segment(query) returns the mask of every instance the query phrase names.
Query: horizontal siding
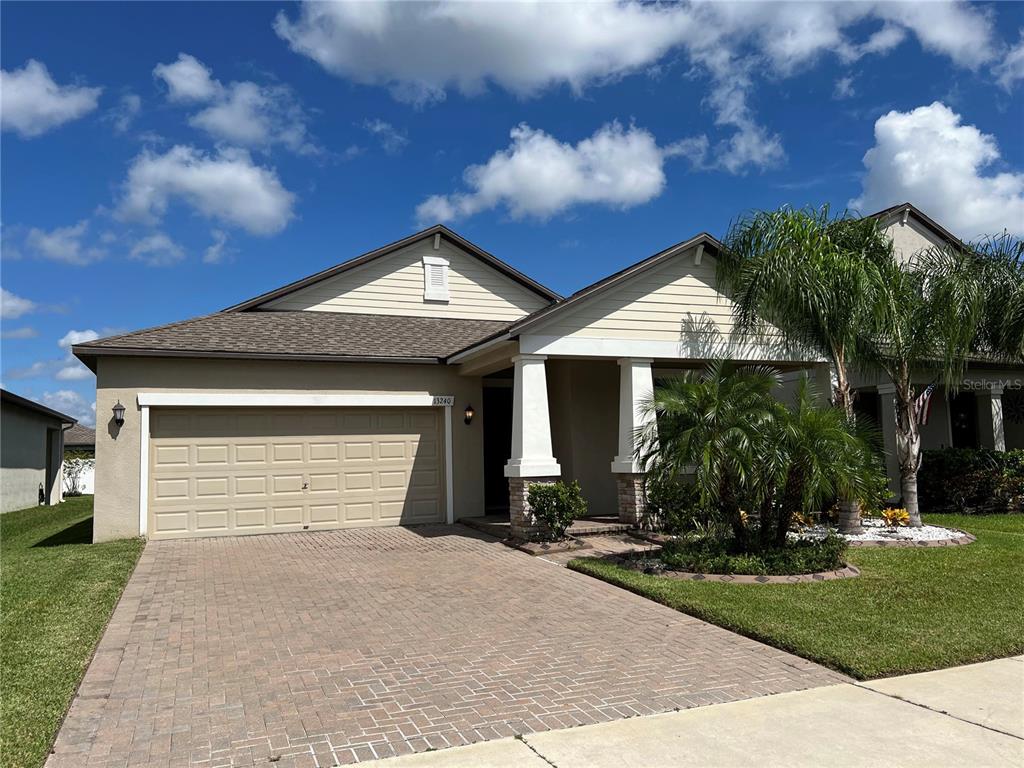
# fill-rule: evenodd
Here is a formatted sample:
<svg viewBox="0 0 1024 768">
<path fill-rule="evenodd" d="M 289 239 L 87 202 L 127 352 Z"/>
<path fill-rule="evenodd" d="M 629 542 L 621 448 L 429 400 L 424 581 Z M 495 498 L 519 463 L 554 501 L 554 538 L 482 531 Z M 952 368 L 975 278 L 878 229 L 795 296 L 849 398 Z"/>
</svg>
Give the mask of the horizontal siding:
<svg viewBox="0 0 1024 768">
<path fill-rule="evenodd" d="M 903 262 L 909 261 L 916 254 L 942 244 L 940 239 L 936 237 L 927 229 L 912 217 L 908 217 L 906 225 L 902 224 L 899 219 L 884 230 L 892 240 L 894 249 L 898 259 Z"/>
<path fill-rule="evenodd" d="M 733 303 L 715 289 L 715 264 L 709 257 L 700 266 L 693 263 L 693 249 L 671 259 L 665 264 L 639 275 L 617 289 L 583 302 L 578 309 L 537 330 L 540 334 L 598 338 L 678 340 L 685 326 L 710 324 L 718 334 L 728 335 L 734 330 Z"/>
<path fill-rule="evenodd" d="M 544 299 L 467 253 L 443 240 L 439 250 L 434 250 L 431 238 L 414 244 L 397 252 L 290 294 L 267 304 L 269 309 L 483 319 L 513 321 L 546 306 Z M 423 300 L 423 255 L 440 256 L 449 260 L 448 278 L 450 299 L 448 304 Z"/>
</svg>

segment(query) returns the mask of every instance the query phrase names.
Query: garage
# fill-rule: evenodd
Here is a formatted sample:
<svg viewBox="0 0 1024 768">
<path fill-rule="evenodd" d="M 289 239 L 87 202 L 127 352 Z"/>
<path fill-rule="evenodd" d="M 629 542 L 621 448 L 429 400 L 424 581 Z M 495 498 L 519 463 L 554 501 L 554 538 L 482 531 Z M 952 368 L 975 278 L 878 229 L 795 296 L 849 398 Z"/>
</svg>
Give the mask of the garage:
<svg viewBox="0 0 1024 768">
<path fill-rule="evenodd" d="M 153 408 L 149 417 L 150 437 L 148 464 L 148 532 L 153 539 L 200 537 L 445 522 L 445 507 L 441 408 L 358 407 L 200 408 Z"/>
</svg>

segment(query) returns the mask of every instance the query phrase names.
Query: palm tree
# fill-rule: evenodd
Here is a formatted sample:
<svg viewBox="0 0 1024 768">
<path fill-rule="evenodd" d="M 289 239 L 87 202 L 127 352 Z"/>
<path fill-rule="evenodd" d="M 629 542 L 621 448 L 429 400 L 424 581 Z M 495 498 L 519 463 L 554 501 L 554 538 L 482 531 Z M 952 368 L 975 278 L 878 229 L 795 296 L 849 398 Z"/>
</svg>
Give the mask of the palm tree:
<svg viewBox="0 0 1024 768">
<path fill-rule="evenodd" d="M 850 367 L 857 363 L 858 335 L 872 306 L 882 266 L 892 260 L 891 242 L 874 219 L 854 218 L 846 213 L 833 217 L 827 206 L 819 210 L 783 208 L 773 211 L 757 212 L 736 222 L 725 239 L 725 248 L 718 262 L 718 279 L 730 290 L 740 331 L 767 336 L 776 329 L 786 341 L 828 359 L 834 376 L 832 401 L 851 423 L 854 419 Z M 861 532 L 859 505 L 849 497 L 840 503 L 839 527 L 843 533 Z"/>
</svg>

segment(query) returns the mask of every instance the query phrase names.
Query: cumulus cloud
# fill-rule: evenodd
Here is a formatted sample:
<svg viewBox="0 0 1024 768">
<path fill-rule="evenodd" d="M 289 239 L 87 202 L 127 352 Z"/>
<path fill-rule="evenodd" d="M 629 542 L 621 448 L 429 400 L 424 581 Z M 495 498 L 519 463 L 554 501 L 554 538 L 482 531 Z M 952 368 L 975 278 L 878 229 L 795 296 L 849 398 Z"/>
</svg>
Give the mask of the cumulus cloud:
<svg viewBox="0 0 1024 768">
<path fill-rule="evenodd" d="M 941 103 L 937 102 L 907 112 L 891 111 L 875 122 L 875 144 L 864 156 L 865 172 L 862 195 L 850 201 L 851 207 L 867 212 L 909 200 L 965 239 L 1007 231 L 1019 236 L 1024 235 L 1024 173 L 994 170 L 1001 156 L 995 137 L 982 132 L 975 126 L 963 123 L 960 115 Z"/>
<path fill-rule="evenodd" d="M 76 266 L 84 266 L 102 259 L 106 254 L 104 249 L 86 244 L 85 239 L 89 226 L 88 220 L 83 220 L 72 226 L 59 227 L 49 231 L 37 228 L 30 229 L 26 238 L 26 245 L 38 255 L 48 259 Z"/>
<path fill-rule="evenodd" d="M 130 251 L 130 258 L 140 261 L 150 266 L 171 266 L 185 259 L 185 251 L 168 236 L 164 233 L 158 232 L 143 238 L 134 244 Z"/>
<path fill-rule="evenodd" d="M 14 131 L 24 138 L 33 138 L 70 121 L 80 118 L 96 109 L 102 88 L 71 85 L 60 85 L 56 83 L 43 63 L 30 59 L 21 69 L 9 71 L 0 70 L 0 126 L 3 130 Z"/>
<path fill-rule="evenodd" d="M 100 337 L 99 333 L 91 329 L 69 330 L 57 343 L 58 347 L 65 351 L 62 358 L 45 360 L 36 362 L 27 367 L 14 369 L 5 373 L 8 378 L 19 380 L 50 377 L 62 381 L 74 381 L 87 379 L 93 376 L 92 372 L 71 354 L 71 347 L 76 344 L 92 341 Z"/>
<path fill-rule="evenodd" d="M 624 209 L 644 203 L 660 195 L 665 185 L 664 165 L 666 154 L 673 155 L 677 152 L 659 147 L 651 133 L 635 126 L 625 128 L 618 123 L 609 123 L 576 144 L 561 142 L 543 131 L 521 124 L 511 131 L 512 142 L 507 149 L 496 152 L 485 164 L 469 166 L 462 175 L 469 191 L 431 196 L 417 207 L 417 217 L 421 222 L 446 221 L 470 216 L 481 211 L 504 206 L 514 218 L 531 217 L 544 219 L 579 204 L 598 204 L 617 209 Z"/>
<path fill-rule="evenodd" d="M 409 143 L 409 139 L 404 133 L 397 130 L 391 123 L 378 119 L 364 121 L 363 128 L 376 138 L 386 153 L 390 155 L 396 155 L 402 152 Z"/>
<path fill-rule="evenodd" d="M 179 103 L 205 104 L 205 108 L 189 117 L 189 124 L 206 132 L 218 140 L 253 148 L 280 144 L 299 154 L 312 155 L 322 151 L 310 137 L 305 113 L 291 89 L 281 84 L 263 85 L 248 81 L 235 82 L 225 85 L 213 78 L 211 69 L 191 55 L 182 53 L 174 63 L 157 65 L 153 74 L 166 83 L 168 100 Z"/>
<path fill-rule="evenodd" d="M 17 295 L 11 292 L 6 289 L 0 288 L 0 316 L 4 319 L 17 319 L 36 310 L 38 306 L 35 302 Z"/>
<path fill-rule="evenodd" d="M 232 249 L 227 245 L 228 241 L 228 237 L 227 233 L 221 230 L 216 229 L 211 231 L 211 235 L 213 242 L 205 249 L 202 261 L 208 264 L 218 264 L 223 262 L 229 258 L 232 254 Z"/>
<path fill-rule="evenodd" d="M 90 426 L 95 425 L 95 414 L 96 408 L 94 400 L 87 400 L 80 394 L 72 390 L 61 389 L 59 390 L 45 392 L 38 398 L 40 402 L 47 406 L 76 419 L 83 425 Z"/>
<path fill-rule="evenodd" d="M 1020 32 L 1020 38 L 1016 45 L 1009 49 L 1001 62 L 997 64 L 994 68 L 998 83 L 1007 91 L 1011 91 L 1017 81 L 1024 80 L 1024 28 Z"/>
<path fill-rule="evenodd" d="M 994 43 L 991 15 L 986 9 L 959 2 L 907 3 L 853 3 L 811 2 L 789 3 L 472 3 L 444 1 L 435 3 L 306 2 L 295 17 L 279 12 L 273 27 L 295 52 L 310 57 L 331 73 L 361 83 L 388 87 L 396 99 L 423 105 L 444 99 L 450 89 L 472 96 L 495 85 L 527 98 L 551 87 L 566 86 L 575 93 L 638 72 L 656 69 L 673 56 L 682 56 L 711 80 L 707 102 L 715 114 L 716 123 L 730 132 L 711 147 L 715 166 L 733 172 L 778 165 L 785 157 L 780 137 L 757 119 L 748 102 L 757 76 L 788 77 L 827 54 L 847 63 L 893 50 L 911 32 L 926 49 L 945 55 L 961 66 L 974 68 L 991 59 Z"/>
<path fill-rule="evenodd" d="M 155 223 L 164 215 L 171 201 L 180 200 L 204 217 L 242 228 L 255 235 L 269 235 L 281 231 L 293 217 L 294 194 L 285 189 L 273 168 L 256 165 L 247 151 L 236 149 L 222 149 L 212 156 L 189 146 L 178 145 L 161 154 L 148 149 L 137 156 L 129 168 L 118 210 L 123 219 Z"/>
<path fill-rule="evenodd" d="M 141 111 L 141 98 L 136 94 L 130 92 L 122 94 L 117 106 L 111 109 L 105 114 L 103 119 L 112 125 L 115 132 L 122 135 L 127 132 Z"/>
<path fill-rule="evenodd" d="M 853 83 L 854 79 L 853 76 L 845 76 L 836 81 L 833 91 L 833 98 L 837 100 L 841 100 L 850 98 L 854 96 L 856 92 Z"/>
</svg>

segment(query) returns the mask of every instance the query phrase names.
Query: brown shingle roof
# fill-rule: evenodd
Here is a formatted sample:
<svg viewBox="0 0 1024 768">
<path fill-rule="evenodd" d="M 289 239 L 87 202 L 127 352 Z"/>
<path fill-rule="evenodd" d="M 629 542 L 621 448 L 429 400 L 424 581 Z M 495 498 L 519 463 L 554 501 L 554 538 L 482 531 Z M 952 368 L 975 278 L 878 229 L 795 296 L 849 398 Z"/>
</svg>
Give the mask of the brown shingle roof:
<svg viewBox="0 0 1024 768">
<path fill-rule="evenodd" d="M 101 355 L 127 355 L 268 358 L 321 360 L 366 360 L 436 362 L 507 327 L 510 322 L 500 321 L 305 311 L 235 311 L 219 313 L 73 346 L 74 354 L 92 368 L 94 357 Z"/>
<path fill-rule="evenodd" d="M 65 431 L 65 436 L 64 443 L 65 447 L 77 447 L 84 446 L 95 447 L 95 429 L 77 424 Z"/>
</svg>

